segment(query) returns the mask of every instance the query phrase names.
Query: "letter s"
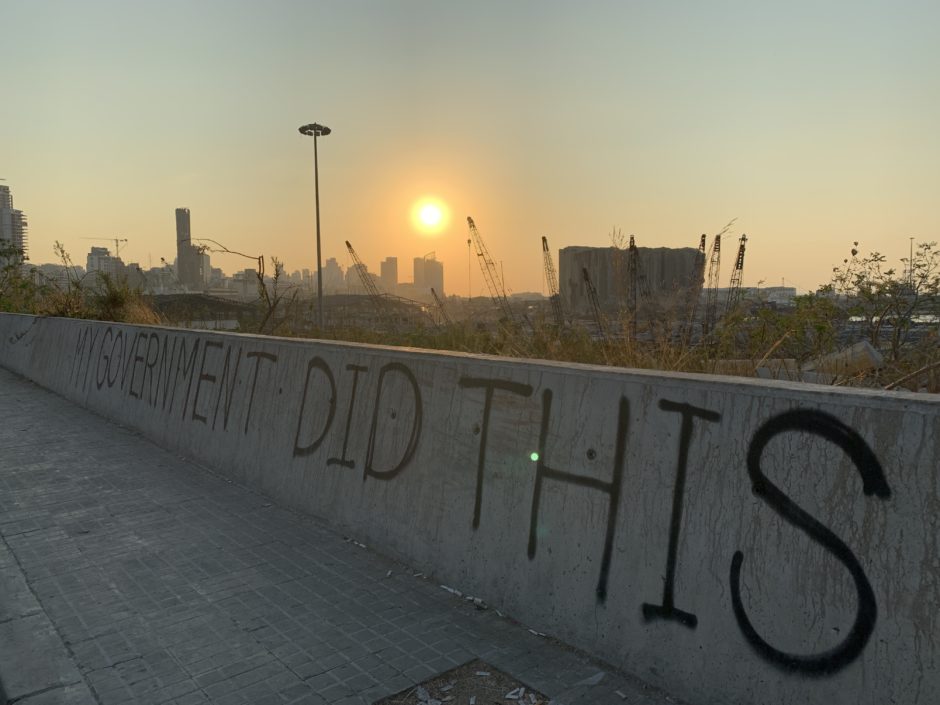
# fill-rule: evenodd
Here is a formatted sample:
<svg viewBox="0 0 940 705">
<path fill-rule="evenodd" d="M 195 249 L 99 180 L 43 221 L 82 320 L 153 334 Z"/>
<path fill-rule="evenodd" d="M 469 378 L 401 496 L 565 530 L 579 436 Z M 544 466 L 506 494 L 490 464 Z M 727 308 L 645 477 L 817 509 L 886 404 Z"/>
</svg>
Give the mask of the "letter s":
<svg viewBox="0 0 940 705">
<path fill-rule="evenodd" d="M 841 448 L 851 459 L 862 479 L 864 493 L 884 499 L 890 497 L 890 490 L 878 459 L 861 436 L 837 418 L 817 410 L 794 409 L 772 418 L 759 428 L 750 442 L 747 459 L 748 472 L 756 495 L 761 498 L 784 520 L 803 531 L 813 540 L 822 546 L 844 565 L 851 575 L 858 593 L 858 605 L 854 624 L 845 638 L 831 650 L 810 654 L 792 654 L 776 649 L 759 635 L 748 618 L 741 600 L 740 575 L 744 556 L 740 550 L 735 553 L 731 564 L 730 581 L 732 604 L 735 616 L 743 635 L 761 657 L 781 668 L 810 675 L 826 675 L 835 673 L 854 661 L 864 648 L 873 631 L 877 615 L 876 600 L 871 586 L 860 564 L 846 544 L 831 531 L 795 503 L 762 474 L 760 463 L 763 450 L 776 435 L 790 431 L 801 431 L 819 436 Z"/>
</svg>

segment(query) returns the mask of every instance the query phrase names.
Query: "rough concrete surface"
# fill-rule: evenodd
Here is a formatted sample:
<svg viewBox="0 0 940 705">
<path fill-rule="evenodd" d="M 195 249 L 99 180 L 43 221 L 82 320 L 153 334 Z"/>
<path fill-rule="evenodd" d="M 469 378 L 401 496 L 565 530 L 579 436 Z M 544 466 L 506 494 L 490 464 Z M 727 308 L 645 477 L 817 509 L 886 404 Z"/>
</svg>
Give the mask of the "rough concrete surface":
<svg viewBox="0 0 940 705">
<path fill-rule="evenodd" d="M 0 364 L 122 424 L 292 509 L 312 516 L 552 636 L 698 704 L 752 703 L 822 705 L 932 703 L 940 684 L 938 545 L 940 401 L 927 395 L 837 389 L 796 383 L 634 371 L 359 345 L 0 315 Z M 134 535 L 107 525 L 119 547 Z M 43 526 L 41 507 L 24 520 Z"/>
<path fill-rule="evenodd" d="M 0 565 L 14 591 L 0 593 L 0 608 L 7 617 L 0 625 L 0 677 L 17 705 L 69 705 L 135 703 L 368 704 L 479 656 L 554 696 L 557 703 L 660 705 L 677 702 L 651 688 L 469 601 L 362 545 L 169 452 L 6 371 L 0 372 L 0 535 L 10 551 L 0 550 Z M 583 680 L 601 671 L 608 672 L 602 683 L 586 687 Z"/>
<path fill-rule="evenodd" d="M 66 685 L 79 683 L 81 679 L 79 673 L 66 650 L 63 646 L 55 629 L 45 614 L 35 614 L 29 616 L 14 618 L 0 624 L 0 677 L 7 698 L 15 701 L 33 694 L 40 693 Z"/>
<path fill-rule="evenodd" d="M 0 624 L 38 613 L 40 609 L 22 574 L 5 545 L 0 542 L 0 597 Z"/>
</svg>

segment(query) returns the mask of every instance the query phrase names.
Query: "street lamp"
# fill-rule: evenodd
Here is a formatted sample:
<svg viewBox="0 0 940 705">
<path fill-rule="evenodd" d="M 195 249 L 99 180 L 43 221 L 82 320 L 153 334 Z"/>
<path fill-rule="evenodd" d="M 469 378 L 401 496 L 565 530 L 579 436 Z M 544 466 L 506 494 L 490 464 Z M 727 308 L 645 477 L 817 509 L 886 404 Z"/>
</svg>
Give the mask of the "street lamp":
<svg viewBox="0 0 940 705">
<path fill-rule="evenodd" d="M 315 188 L 316 216 L 317 273 L 318 311 L 318 326 L 322 331 L 323 325 L 323 300 L 320 225 L 319 200 L 318 175 L 317 137 L 331 134 L 331 128 L 315 123 L 301 126 L 298 131 L 305 136 L 314 136 Z"/>
</svg>

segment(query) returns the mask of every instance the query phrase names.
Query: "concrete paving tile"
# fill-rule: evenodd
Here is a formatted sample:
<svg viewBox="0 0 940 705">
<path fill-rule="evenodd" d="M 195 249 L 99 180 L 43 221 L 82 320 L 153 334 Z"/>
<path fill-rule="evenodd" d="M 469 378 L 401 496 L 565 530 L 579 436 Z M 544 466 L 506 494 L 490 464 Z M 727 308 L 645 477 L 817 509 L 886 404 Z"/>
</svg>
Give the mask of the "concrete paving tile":
<svg viewBox="0 0 940 705">
<path fill-rule="evenodd" d="M 304 678 L 304 682 L 308 684 L 316 692 L 321 692 L 338 684 L 339 682 L 336 677 L 329 672 L 320 672 L 320 673 Z"/>
<path fill-rule="evenodd" d="M 0 417 L 23 422 L 14 435 L 0 422 L 0 596 L 0 678 L 16 670 L 10 681 L 29 705 L 84 705 L 95 691 L 99 703 L 150 703 L 192 705 L 371 703 L 479 656 L 554 696 L 568 694 L 575 703 L 606 705 L 617 689 L 627 694 L 630 705 L 666 705 L 665 696 L 611 670 L 603 687 L 587 691 L 572 685 L 605 667 L 557 643 L 531 635 L 523 627 L 486 610 L 478 610 L 408 568 L 352 543 L 315 520 L 278 507 L 266 498 L 217 476 L 0 369 Z M 37 640 L 62 670 L 57 677 L 32 675 L 19 666 Z M 42 680 L 54 695 L 30 695 Z"/>
<path fill-rule="evenodd" d="M 168 683 L 162 682 L 156 698 L 154 698 L 154 703 L 163 703 L 197 691 L 198 687 L 194 681 L 186 679 L 173 683 Z"/>
<path fill-rule="evenodd" d="M 84 683 L 77 683 L 56 688 L 34 695 L 16 701 L 16 705 L 99 705 L 99 703 Z"/>
<path fill-rule="evenodd" d="M 202 691 L 195 691 L 185 695 L 173 701 L 173 705 L 202 705 L 210 701 L 208 698 Z"/>
<path fill-rule="evenodd" d="M 36 614 L 41 610 L 40 606 L 19 569 L 14 563 L 6 567 L 0 567 L 0 593 L 4 596 L 0 604 L 0 622 L 5 622 L 15 618 Z M 4 545 L 0 544 L 0 554 L 8 551 Z"/>
<path fill-rule="evenodd" d="M 8 698 L 15 700 L 51 688 L 82 682 L 82 678 L 71 657 L 67 652 L 52 624 L 44 613 L 15 618 L 0 624 L 0 681 Z"/>
</svg>

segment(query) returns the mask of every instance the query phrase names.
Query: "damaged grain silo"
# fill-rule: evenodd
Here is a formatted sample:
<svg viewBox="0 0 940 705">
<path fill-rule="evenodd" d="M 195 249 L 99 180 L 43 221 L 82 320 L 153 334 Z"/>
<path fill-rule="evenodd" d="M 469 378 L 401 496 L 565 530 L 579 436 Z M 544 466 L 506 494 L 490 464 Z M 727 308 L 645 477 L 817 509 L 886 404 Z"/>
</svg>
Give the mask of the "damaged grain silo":
<svg viewBox="0 0 940 705">
<path fill-rule="evenodd" d="M 585 269 L 596 292 L 599 308 L 606 314 L 645 314 L 660 317 L 671 311 L 684 311 L 701 294 L 704 268 L 704 253 L 695 248 L 631 248 L 570 246 L 559 251 L 559 280 L 561 298 L 567 309 L 577 316 L 590 316 L 592 311 L 589 290 L 584 274 Z"/>
</svg>

